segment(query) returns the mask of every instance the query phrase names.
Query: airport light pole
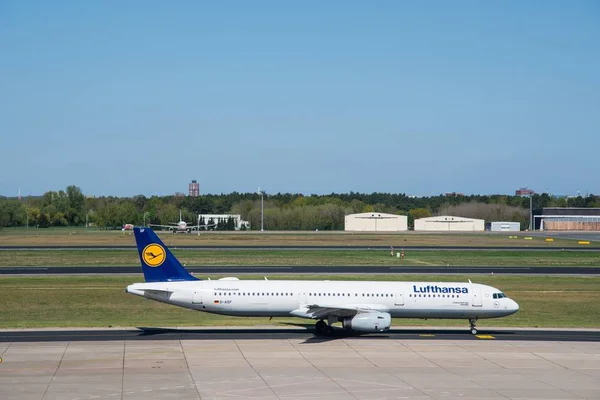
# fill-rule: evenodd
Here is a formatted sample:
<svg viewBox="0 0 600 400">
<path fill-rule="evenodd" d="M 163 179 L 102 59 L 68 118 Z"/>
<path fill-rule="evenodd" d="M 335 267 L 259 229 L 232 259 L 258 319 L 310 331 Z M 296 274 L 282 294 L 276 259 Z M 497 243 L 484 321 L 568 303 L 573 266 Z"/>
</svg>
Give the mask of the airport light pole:
<svg viewBox="0 0 600 400">
<path fill-rule="evenodd" d="M 529 200 L 530 198 L 530 223 L 529 230 L 532 231 L 534 226 L 533 222 L 533 218 L 532 203 L 533 193 L 530 193 Z"/>
</svg>

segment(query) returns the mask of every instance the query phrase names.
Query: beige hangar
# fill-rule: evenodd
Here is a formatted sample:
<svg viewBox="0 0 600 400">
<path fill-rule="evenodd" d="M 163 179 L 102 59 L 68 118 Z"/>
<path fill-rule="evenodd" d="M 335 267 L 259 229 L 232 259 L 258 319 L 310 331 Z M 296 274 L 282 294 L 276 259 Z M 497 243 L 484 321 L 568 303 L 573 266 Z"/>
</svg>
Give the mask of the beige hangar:
<svg viewBox="0 0 600 400">
<path fill-rule="evenodd" d="M 414 220 L 414 231 L 484 231 L 485 225 L 485 221 L 481 219 L 476 219 L 453 216 L 436 216 L 424 218 Z"/>
<path fill-rule="evenodd" d="M 345 216 L 345 231 L 360 231 L 383 232 L 387 232 L 408 231 L 408 225 L 407 216 L 374 212 L 369 212 L 367 213 L 351 214 Z"/>
</svg>

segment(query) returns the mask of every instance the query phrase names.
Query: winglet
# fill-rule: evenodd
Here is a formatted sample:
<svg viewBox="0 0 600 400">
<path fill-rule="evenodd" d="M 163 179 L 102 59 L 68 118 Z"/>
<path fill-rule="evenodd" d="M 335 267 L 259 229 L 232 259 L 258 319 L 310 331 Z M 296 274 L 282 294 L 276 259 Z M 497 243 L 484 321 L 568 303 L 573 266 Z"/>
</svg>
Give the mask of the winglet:
<svg viewBox="0 0 600 400">
<path fill-rule="evenodd" d="M 134 233 L 141 264 L 146 282 L 190 281 L 194 281 L 199 279 L 190 274 L 181 264 L 155 233 L 151 228 L 134 228 Z"/>
</svg>

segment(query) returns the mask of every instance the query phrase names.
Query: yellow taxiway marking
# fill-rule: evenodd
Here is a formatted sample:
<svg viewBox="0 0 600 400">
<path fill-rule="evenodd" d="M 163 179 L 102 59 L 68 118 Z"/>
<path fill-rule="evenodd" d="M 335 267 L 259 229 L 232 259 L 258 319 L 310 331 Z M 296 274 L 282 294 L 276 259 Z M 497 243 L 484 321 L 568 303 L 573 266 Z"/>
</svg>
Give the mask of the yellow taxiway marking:
<svg viewBox="0 0 600 400">
<path fill-rule="evenodd" d="M 495 337 L 491 335 L 475 335 L 477 338 L 482 339 L 495 339 Z"/>
<path fill-rule="evenodd" d="M 418 336 L 423 337 L 433 337 L 436 335 L 432 334 L 421 334 Z"/>
</svg>

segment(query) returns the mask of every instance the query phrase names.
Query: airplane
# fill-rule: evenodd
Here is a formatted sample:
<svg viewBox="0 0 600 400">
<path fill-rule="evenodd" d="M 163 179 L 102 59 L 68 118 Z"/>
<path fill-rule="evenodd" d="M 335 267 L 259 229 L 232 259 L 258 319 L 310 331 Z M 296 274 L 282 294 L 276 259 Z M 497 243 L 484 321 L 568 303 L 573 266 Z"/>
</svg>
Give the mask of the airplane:
<svg viewBox="0 0 600 400">
<path fill-rule="evenodd" d="M 182 212 L 180 209 L 180 215 L 179 222 L 168 225 L 150 224 L 150 226 L 164 228 L 166 228 L 173 233 L 190 233 L 199 229 L 198 225 L 189 224 L 183 220 L 182 216 Z M 206 227 L 210 225 L 201 225 L 199 226 Z"/>
<path fill-rule="evenodd" d="M 348 332 L 367 333 L 383 332 L 389 330 L 393 318 L 452 319 L 468 319 L 471 333 L 477 334 L 476 322 L 480 319 L 504 317 L 516 313 L 520 306 L 500 290 L 490 286 L 475 283 L 451 282 L 322 281 L 298 280 L 281 281 L 273 280 L 241 280 L 235 277 L 227 277 L 216 280 L 201 280 L 189 273 L 151 229 L 135 227 L 134 233 L 145 282 L 128 285 L 125 292 L 156 301 L 199 311 L 224 315 L 256 317 L 298 317 L 316 320 L 315 329 L 318 336 L 334 333 L 333 323 L 341 322 L 344 330 Z"/>
</svg>

